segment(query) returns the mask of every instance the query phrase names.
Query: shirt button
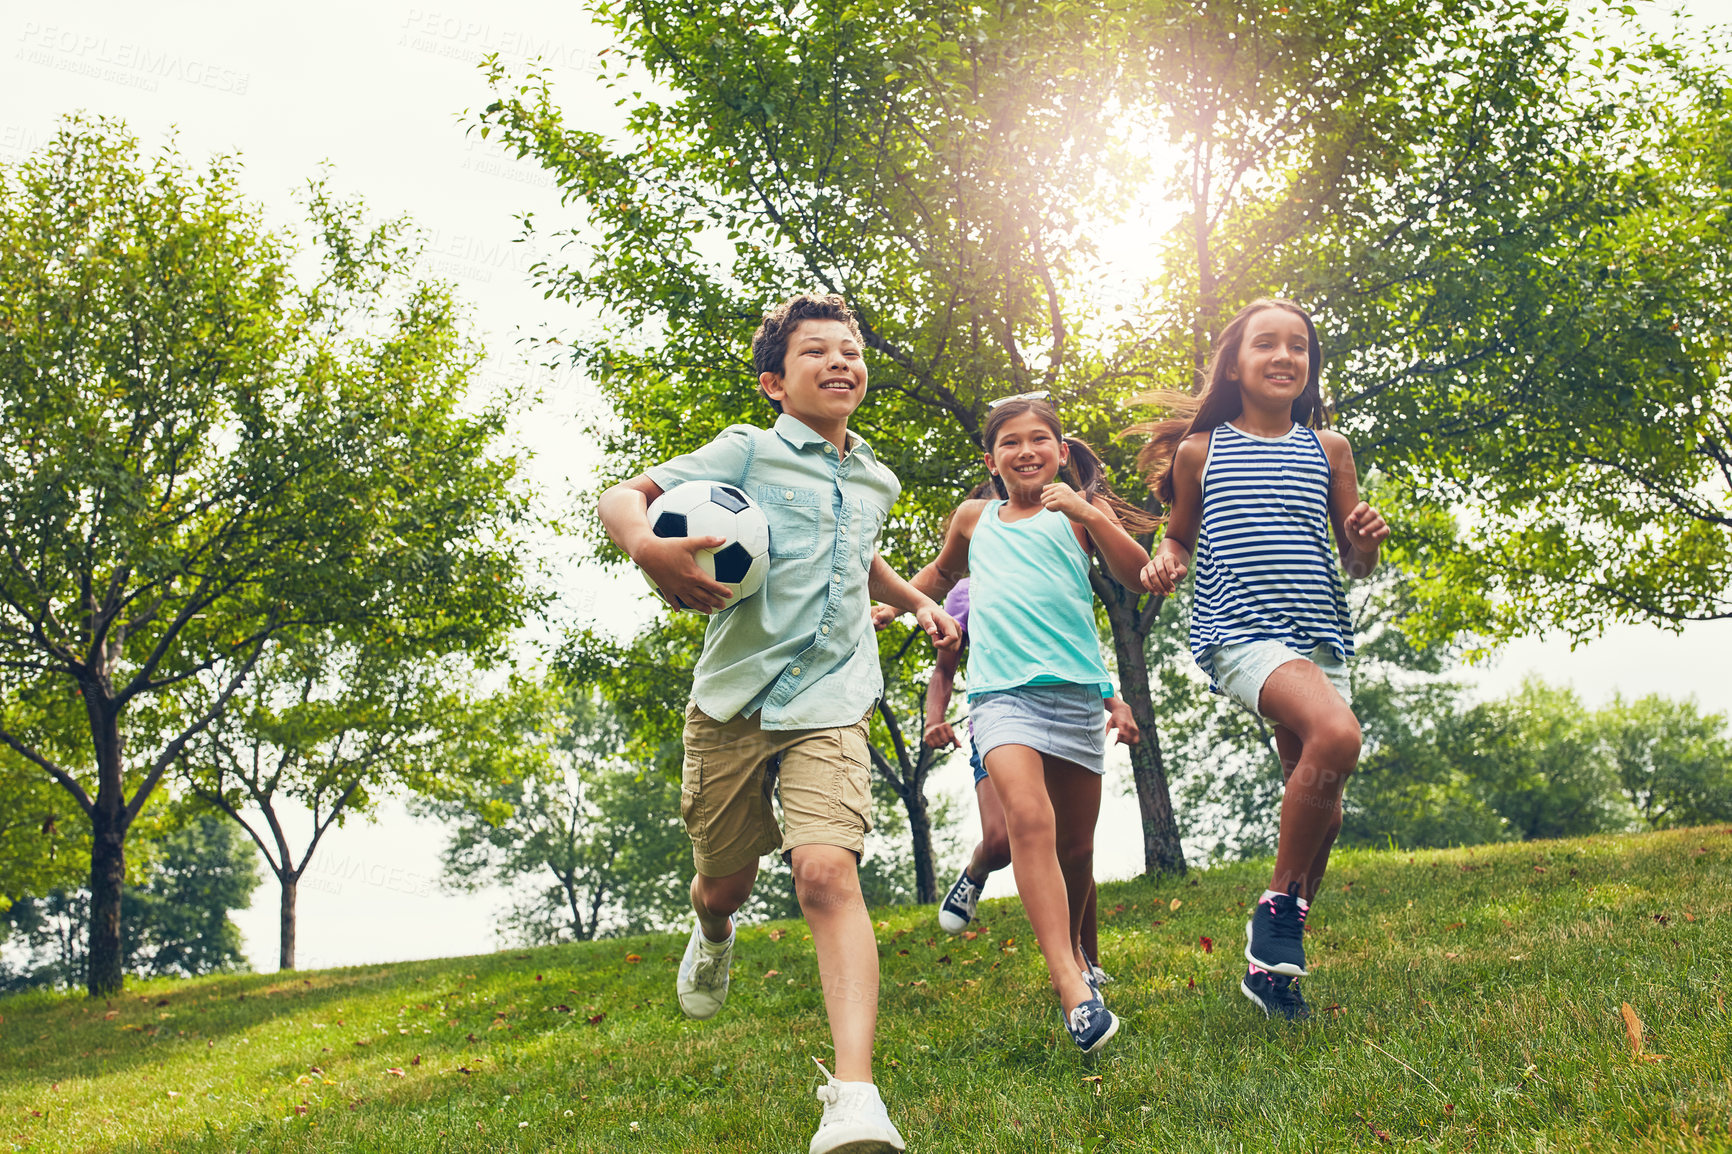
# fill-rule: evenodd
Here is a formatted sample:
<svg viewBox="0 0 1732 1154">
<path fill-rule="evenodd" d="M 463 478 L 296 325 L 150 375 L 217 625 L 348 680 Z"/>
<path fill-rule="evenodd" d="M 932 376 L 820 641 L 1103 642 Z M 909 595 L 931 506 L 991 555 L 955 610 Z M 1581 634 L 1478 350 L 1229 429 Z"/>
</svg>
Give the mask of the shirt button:
<svg viewBox="0 0 1732 1154">
<path fill-rule="evenodd" d="M 830 626 L 825 625 L 821 627 L 821 632 L 826 635 L 830 633 Z"/>
<path fill-rule="evenodd" d="M 784 490 L 784 496 L 786 500 L 792 500 L 794 496 L 793 490 Z"/>
<path fill-rule="evenodd" d="M 791 672 L 794 676 L 798 676 L 803 672 L 800 666 L 795 666 L 791 668 Z"/>
<path fill-rule="evenodd" d="M 840 574 L 833 574 L 832 579 L 832 583 L 839 583 L 842 579 Z"/>
<path fill-rule="evenodd" d="M 835 450 L 833 444 L 826 443 L 824 448 L 827 453 L 834 453 Z"/>
</svg>

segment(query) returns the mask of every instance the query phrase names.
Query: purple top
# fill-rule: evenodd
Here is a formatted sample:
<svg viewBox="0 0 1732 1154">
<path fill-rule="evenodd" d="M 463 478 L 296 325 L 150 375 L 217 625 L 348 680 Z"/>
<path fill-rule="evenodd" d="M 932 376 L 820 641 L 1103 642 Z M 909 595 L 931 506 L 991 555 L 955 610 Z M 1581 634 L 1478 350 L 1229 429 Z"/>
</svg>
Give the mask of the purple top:
<svg viewBox="0 0 1732 1154">
<path fill-rule="evenodd" d="M 968 629 L 969 603 L 969 578 L 965 577 L 956 584 L 948 594 L 942 607 L 956 622 L 960 631 L 966 636 Z"/>
</svg>

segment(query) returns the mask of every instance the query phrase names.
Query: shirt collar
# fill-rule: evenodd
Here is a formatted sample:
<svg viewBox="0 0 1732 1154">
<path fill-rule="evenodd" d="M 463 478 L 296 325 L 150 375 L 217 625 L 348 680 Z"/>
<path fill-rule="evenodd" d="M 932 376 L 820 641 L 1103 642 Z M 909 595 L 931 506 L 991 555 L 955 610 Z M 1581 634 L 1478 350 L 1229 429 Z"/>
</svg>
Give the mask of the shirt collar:
<svg viewBox="0 0 1732 1154">
<path fill-rule="evenodd" d="M 774 431 L 793 447 L 797 449 L 812 445 L 821 445 L 827 443 L 826 439 L 792 415 L 783 412 L 774 424 Z M 848 430 L 846 435 L 849 454 L 863 450 L 875 461 L 875 454 L 868 443 L 854 431 Z"/>
</svg>

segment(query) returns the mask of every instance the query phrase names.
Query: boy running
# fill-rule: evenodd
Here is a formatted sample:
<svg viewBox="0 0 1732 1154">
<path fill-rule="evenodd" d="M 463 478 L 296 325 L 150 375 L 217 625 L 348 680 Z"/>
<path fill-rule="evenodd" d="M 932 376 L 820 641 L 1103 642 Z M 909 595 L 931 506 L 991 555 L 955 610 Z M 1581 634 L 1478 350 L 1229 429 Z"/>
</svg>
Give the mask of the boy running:
<svg viewBox="0 0 1732 1154">
<path fill-rule="evenodd" d="M 681 1008 L 692 1018 L 711 1018 L 725 1002 L 735 933 L 731 916 L 749 897 L 762 855 L 779 849 L 791 864 L 801 908 L 810 927 L 835 1049 L 835 1072 L 817 1092 L 825 1108 L 809 1154 L 896 1152 L 905 1146 L 873 1083 L 871 1066 L 879 984 L 877 946 L 856 873 L 870 823 L 869 715 L 883 687 L 869 610 L 872 598 L 913 613 L 938 647 L 952 650 L 960 642 L 956 623 L 928 597 L 914 590 L 876 554 L 877 535 L 901 489 L 898 480 L 846 424 L 865 396 L 868 375 L 857 321 L 840 296 L 804 294 L 769 310 L 752 343 L 760 390 L 779 415 L 772 429 L 734 424 L 708 444 L 607 490 L 598 508 L 607 532 L 676 607 L 711 614 L 687 712 L 681 805 L 697 870 L 690 890 L 696 921 L 676 981 Z M 657 538 L 646 521 L 647 504 L 678 483 L 702 479 L 740 485 L 756 499 L 769 521 L 771 567 L 762 591 L 730 606 L 728 590 L 699 570 L 693 555 L 722 538 Z M 771 805 L 772 790 L 779 793 L 785 826 L 779 829 Z"/>
</svg>

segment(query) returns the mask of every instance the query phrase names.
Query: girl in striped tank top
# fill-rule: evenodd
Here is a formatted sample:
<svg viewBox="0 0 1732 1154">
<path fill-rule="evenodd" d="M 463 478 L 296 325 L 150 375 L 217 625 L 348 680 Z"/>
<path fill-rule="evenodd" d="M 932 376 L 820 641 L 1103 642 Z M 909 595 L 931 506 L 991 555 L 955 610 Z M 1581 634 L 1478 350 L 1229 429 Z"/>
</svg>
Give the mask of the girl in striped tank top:
<svg viewBox="0 0 1732 1154">
<path fill-rule="evenodd" d="M 999 499 L 965 501 L 952 517 L 940 555 L 911 582 L 937 599 L 965 575 L 970 577 L 969 705 L 973 739 L 1003 810 L 1017 886 L 1075 1043 L 1085 1052 L 1095 1052 L 1115 1034 L 1119 1022 L 1100 999 L 1092 962 L 1079 947 L 1081 920 L 1092 889 L 1093 834 L 1099 810 L 1106 735 L 1103 701 L 1113 695 L 1095 623 L 1090 556 L 1094 552 L 1117 581 L 1138 588 L 1149 555 L 1126 530 L 1153 531 L 1155 519 L 1111 495 L 1098 457 L 1083 441 L 1064 436 L 1055 410 L 1038 394 L 994 402 L 983 433 L 985 459 Z"/>
<path fill-rule="evenodd" d="M 1302 929 L 1342 821 L 1341 792 L 1360 755 L 1361 731 L 1352 711 L 1347 663 L 1353 653 L 1353 633 L 1337 563 L 1355 578 L 1370 574 L 1389 531 L 1381 515 L 1360 499 L 1351 447 L 1344 437 L 1327 429 L 1319 382 L 1322 354 L 1314 326 L 1307 312 L 1288 301 L 1258 300 L 1242 309 L 1214 340 L 1201 396 L 1155 394 L 1142 399 L 1178 410 L 1181 416 L 1134 430 L 1153 434 L 1139 461 L 1148 471 L 1149 487 L 1169 509 L 1165 535 L 1142 576 L 1149 592 L 1171 594 L 1194 561 L 1197 571 L 1189 645 L 1214 688 L 1271 722 L 1286 783 L 1274 875 L 1247 925 L 1245 994 L 1268 1013 L 1300 1018 L 1308 1013 L 1296 979 L 1306 974 Z"/>
</svg>

